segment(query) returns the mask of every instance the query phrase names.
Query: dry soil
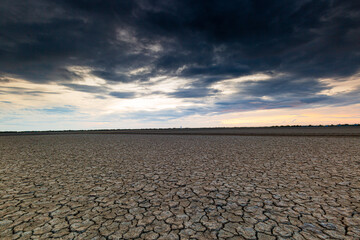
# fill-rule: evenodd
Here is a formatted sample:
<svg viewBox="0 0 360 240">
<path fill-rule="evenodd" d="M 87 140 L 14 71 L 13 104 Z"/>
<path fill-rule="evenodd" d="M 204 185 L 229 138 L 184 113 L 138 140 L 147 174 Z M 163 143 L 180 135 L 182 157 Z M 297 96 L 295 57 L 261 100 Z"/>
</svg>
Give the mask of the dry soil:
<svg viewBox="0 0 360 240">
<path fill-rule="evenodd" d="M 360 239 L 360 137 L 249 136 L 145 135 L 97 134 L 66 134 L 60 135 L 17 136 L 0 136 L 0 239 L 42 239 L 55 238 L 68 239 L 165 239 Z"/>
</svg>

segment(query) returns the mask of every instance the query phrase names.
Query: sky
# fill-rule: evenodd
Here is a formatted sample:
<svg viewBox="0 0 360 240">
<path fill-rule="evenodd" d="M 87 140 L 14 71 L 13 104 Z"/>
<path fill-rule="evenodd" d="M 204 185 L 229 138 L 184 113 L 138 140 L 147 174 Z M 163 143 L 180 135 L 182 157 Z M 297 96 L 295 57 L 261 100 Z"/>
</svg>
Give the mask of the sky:
<svg viewBox="0 0 360 240">
<path fill-rule="evenodd" d="M 284 125 L 349 124 L 360 123 L 360 1 L 348 0 L 217 0 L 125 0 L 117 1 L 95 0 L 48 0 L 0 0 L 0 131 L 90 129 L 167 128 L 178 127 L 246 127 Z"/>
</svg>

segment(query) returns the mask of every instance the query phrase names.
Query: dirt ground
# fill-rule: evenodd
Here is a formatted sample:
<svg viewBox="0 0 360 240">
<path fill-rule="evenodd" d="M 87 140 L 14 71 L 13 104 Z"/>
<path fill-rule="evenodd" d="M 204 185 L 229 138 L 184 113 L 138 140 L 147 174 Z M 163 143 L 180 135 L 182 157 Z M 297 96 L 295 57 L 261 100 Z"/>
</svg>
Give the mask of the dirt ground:
<svg viewBox="0 0 360 240">
<path fill-rule="evenodd" d="M 46 239 L 50 238 L 73 239 L 286 239 L 360 239 L 360 137 L 253 136 L 166 135 L 78 134 L 58 134 L 60 135 L 0 136 L 0 239 Z"/>
</svg>

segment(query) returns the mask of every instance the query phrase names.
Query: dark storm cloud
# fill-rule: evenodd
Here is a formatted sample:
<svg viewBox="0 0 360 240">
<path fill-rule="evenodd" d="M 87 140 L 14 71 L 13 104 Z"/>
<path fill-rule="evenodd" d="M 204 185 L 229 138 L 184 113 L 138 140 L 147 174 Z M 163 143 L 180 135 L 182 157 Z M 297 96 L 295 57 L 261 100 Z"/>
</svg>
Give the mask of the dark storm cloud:
<svg viewBox="0 0 360 240">
<path fill-rule="evenodd" d="M 99 86 L 95 86 L 79 84 L 61 84 L 64 86 L 70 89 L 77 91 L 96 94 L 109 95 L 118 98 L 133 98 L 137 95 L 136 94 L 135 92 L 109 92 L 109 89 L 105 86 L 101 87 Z M 95 97 L 103 99 L 106 97 L 99 95 Z"/>
<path fill-rule="evenodd" d="M 97 0 L 85 1 L 13 1 L 5 0 L 0 2 L 0 72 L 3 77 L 19 77 L 32 82 L 57 82 L 75 90 L 101 94 L 101 89 L 76 86 L 70 82 L 74 79 L 82 79 L 81 74 L 69 70 L 69 66 L 80 66 L 92 69 L 92 74 L 111 82 L 146 82 L 150 77 L 161 76 L 177 76 L 198 84 L 190 90 L 179 89 L 171 96 L 184 98 L 209 96 L 215 93 L 208 89 L 212 84 L 222 80 L 257 73 L 283 73 L 292 77 L 283 79 L 274 78 L 263 82 L 248 82 L 239 93 L 242 97 L 246 92 L 248 98 L 256 98 L 260 96 L 283 96 L 288 98 L 278 102 L 279 106 L 290 106 L 289 102 L 303 101 L 305 103 L 321 100 L 313 95 L 327 88 L 319 82 L 318 78 L 326 77 L 339 78 L 351 76 L 360 70 L 360 2 L 351 0 L 276 0 L 272 1 L 264 0 L 195 1 L 187 0 L 170 1 L 166 0 L 110 1 Z M 137 94 L 128 95 L 121 93 L 109 93 L 116 97 L 133 97 Z M 132 71 L 144 67 L 149 70 L 133 74 Z M 309 95 L 300 100 L 300 95 Z"/>
<path fill-rule="evenodd" d="M 190 88 L 188 89 L 179 89 L 175 92 L 167 94 L 169 95 L 167 96 L 178 98 L 200 98 L 213 95 L 217 93 L 219 91 L 217 90 L 206 88 Z"/>
<path fill-rule="evenodd" d="M 135 97 L 135 93 L 131 92 L 110 92 L 110 94 L 108 95 L 118 98 L 133 98 Z"/>
<path fill-rule="evenodd" d="M 63 86 L 64 86 L 77 91 L 91 93 L 104 93 L 106 90 L 106 88 L 95 86 L 85 85 L 81 84 L 63 84 Z"/>
<path fill-rule="evenodd" d="M 311 78 L 285 77 L 275 77 L 270 80 L 256 81 L 248 81 L 244 82 L 241 88 L 242 93 L 245 93 L 251 96 L 257 97 L 268 96 L 273 96 L 277 97 L 282 96 L 286 96 L 290 97 L 299 96 L 303 97 L 306 96 L 311 96 L 323 90 L 327 89 L 327 85 L 319 82 L 315 79 Z"/>
<path fill-rule="evenodd" d="M 92 71 L 92 74 L 101 78 L 105 79 L 109 81 L 122 82 L 130 82 L 130 81 L 129 77 L 124 74 L 118 74 L 111 71 L 102 71 L 98 70 L 96 71 Z"/>
<path fill-rule="evenodd" d="M 6 87 L 0 86 L 0 94 L 7 94 L 22 95 L 26 95 L 39 96 L 47 94 L 57 94 L 57 92 L 44 91 L 30 90 L 26 88 L 18 87 Z"/>
</svg>

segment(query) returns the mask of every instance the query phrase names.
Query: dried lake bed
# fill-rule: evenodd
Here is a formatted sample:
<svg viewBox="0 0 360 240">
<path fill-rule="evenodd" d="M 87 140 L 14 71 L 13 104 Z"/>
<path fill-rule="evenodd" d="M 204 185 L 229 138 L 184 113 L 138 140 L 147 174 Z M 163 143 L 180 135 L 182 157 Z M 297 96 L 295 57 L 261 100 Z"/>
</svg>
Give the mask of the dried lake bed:
<svg viewBox="0 0 360 240">
<path fill-rule="evenodd" d="M 46 239 L 50 238 L 71 239 L 284 239 L 360 239 L 360 137 L 343 136 L 239 136 L 128 134 L 58 134 L 54 135 L 34 135 L 0 136 L 0 239 Z"/>
</svg>

